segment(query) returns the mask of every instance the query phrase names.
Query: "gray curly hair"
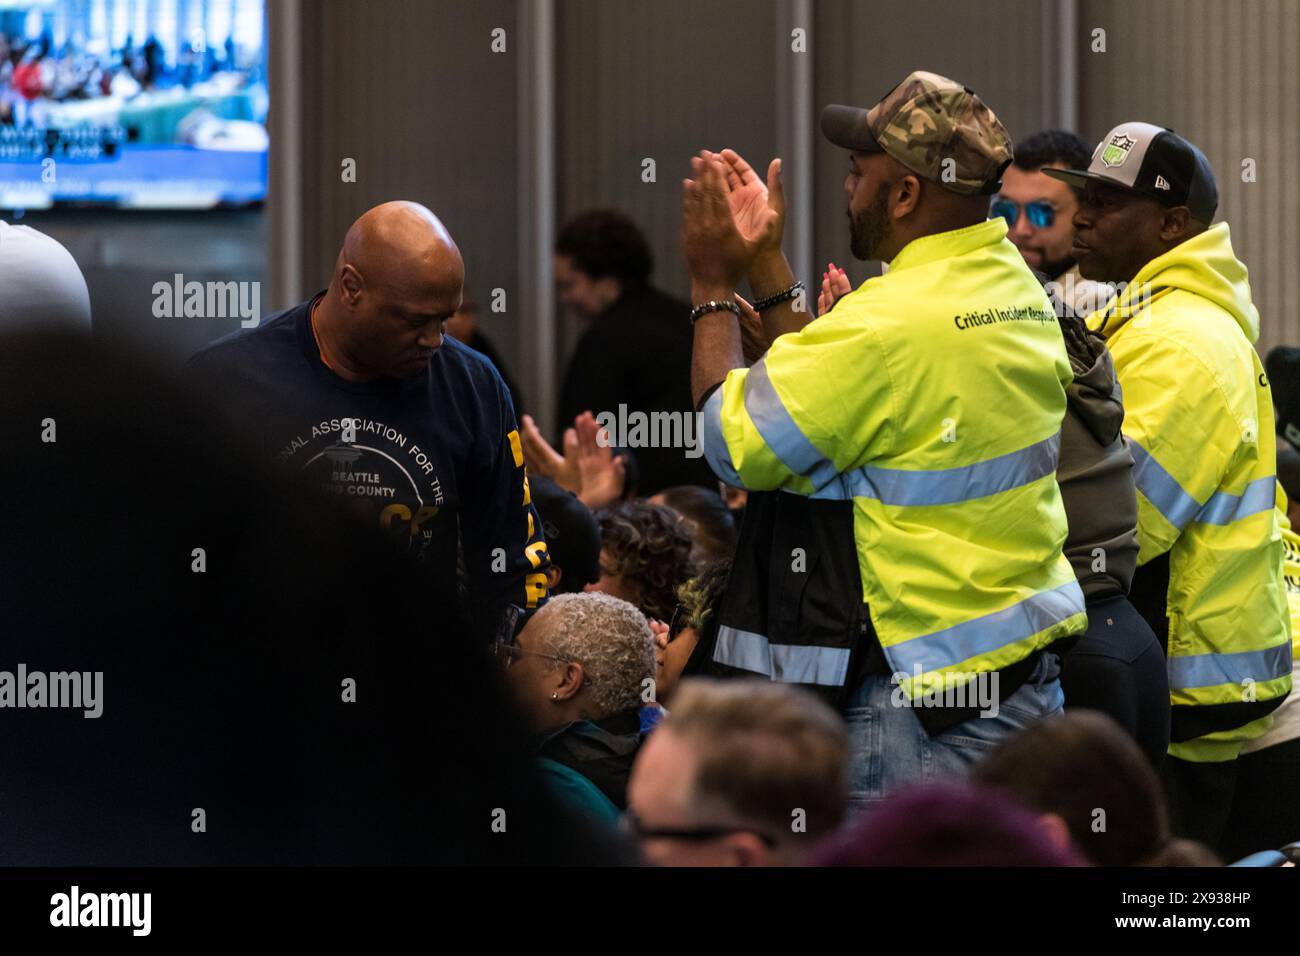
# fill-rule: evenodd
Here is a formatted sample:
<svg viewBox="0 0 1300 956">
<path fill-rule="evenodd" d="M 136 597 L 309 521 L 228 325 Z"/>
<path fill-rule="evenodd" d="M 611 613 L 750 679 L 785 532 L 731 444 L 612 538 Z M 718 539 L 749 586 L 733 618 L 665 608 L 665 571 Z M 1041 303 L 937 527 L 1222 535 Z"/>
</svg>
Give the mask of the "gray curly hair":
<svg viewBox="0 0 1300 956">
<path fill-rule="evenodd" d="M 542 644 L 546 653 L 563 660 L 581 663 L 595 711 L 592 718 L 601 719 L 641 706 L 644 681 L 655 677 L 654 636 L 644 615 L 632 604 L 604 593 L 586 592 L 553 595 L 536 614 L 546 622 Z"/>
</svg>

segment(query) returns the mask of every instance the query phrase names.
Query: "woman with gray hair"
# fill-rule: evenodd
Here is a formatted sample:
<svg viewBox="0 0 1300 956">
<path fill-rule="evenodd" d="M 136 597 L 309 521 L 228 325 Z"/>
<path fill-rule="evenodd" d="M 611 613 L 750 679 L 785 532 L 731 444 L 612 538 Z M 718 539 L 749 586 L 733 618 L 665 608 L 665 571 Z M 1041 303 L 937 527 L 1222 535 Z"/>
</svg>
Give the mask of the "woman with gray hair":
<svg viewBox="0 0 1300 956">
<path fill-rule="evenodd" d="M 613 825 L 626 805 L 626 781 L 642 739 L 639 714 L 642 704 L 653 698 L 655 663 L 653 635 L 644 615 L 631 604 L 607 594 L 594 592 L 556 595 L 531 617 L 515 640 L 495 645 L 506 669 L 507 682 L 536 739 L 536 750 L 550 782 L 571 807 Z"/>
</svg>

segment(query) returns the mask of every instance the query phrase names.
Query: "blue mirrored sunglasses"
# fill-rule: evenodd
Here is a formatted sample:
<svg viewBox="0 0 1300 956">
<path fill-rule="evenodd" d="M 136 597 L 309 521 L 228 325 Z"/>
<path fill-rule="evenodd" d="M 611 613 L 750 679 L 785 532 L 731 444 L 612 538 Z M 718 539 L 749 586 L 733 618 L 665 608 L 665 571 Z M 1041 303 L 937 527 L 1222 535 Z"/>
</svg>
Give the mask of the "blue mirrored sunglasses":
<svg viewBox="0 0 1300 956">
<path fill-rule="evenodd" d="M 1034 201 L 1026 204 L 1024 208 L 1029 221 L 1035 228 L 1046 228 L 1053 225 L 1055 218 L 1055 210 L 1047 201 Z M 991 213 L 993 217 L 1002 217 L 1006 219 L 1009 227 L 1015 225 L 1020 213 L 1020 205 L 1004 199 L 1000 199 L 993 202 L 991 206 Z"/>
</svg>

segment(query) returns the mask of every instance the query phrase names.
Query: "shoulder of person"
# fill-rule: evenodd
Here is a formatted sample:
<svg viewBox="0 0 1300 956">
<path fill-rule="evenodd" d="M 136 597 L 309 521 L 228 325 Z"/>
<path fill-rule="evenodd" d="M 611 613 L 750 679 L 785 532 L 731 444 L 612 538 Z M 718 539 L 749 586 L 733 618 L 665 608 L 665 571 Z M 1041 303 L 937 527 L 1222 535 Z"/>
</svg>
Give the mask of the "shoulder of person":
<svg viewBox="0 0 1300 956">
<path fill-rule="evenodd" d="M 627 291 L 608 311 L 605 315 L 611 318 L 623 319 L 660 321 L 680 318 L 684 325 L 689 326 L 688 319 L 692 306 L 685 300 L 672 295 L 652 285 L 645 285 Z"/>
<path fill-rule="evenodd" d="M 1234 366 L 1253 380 L 1254 374 L 1253 347 L 1232 315 L 1225 309 L 1211 301 L 1186 290 L 1176 289 L 1152 302 L 1145 311 L 1129 321 L 1125 336 L 1117 340 L 1112 350 L 1141 343 L 1142 349 L 1153 349 L 1157 352 L 1176 353 L 1196 360 L 1197 364 L 1218 378 L 1230 375 Z"/>
<path fill-rule="evenodd" d="M 509 395 L 502 375 L 490 358 L 449 335 L 444 335 L 442 346 L 438 350 L 438 363 L 445 374 L 461 382 L 479 397 Z"/>
<path fill-rule="evenodd" d="M 227 368 L 234 370 L 278 356 L 288 350 L 298 351 L 295 322 L 302 304 L 274 314 L 254 328 L 236 330 L 215 340 L 194 353 L 186 363 L 185 368 L 190 371 L 215 371 Z"/>
</svg>

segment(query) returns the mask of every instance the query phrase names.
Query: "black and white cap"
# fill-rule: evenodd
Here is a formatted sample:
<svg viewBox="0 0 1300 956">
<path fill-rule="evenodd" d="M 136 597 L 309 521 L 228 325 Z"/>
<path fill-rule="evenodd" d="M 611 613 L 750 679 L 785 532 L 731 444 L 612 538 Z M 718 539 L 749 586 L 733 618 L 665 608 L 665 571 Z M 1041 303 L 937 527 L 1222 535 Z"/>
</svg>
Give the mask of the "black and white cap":
<svg viewBox="0 0 1300 956">
<path fill-rule="evenodd" d="M 1087 170 L 1063 170 L 1047 168 L 1040 171 L 1079 189 L 1090 179 L 1149 197 L 1168 207 L 1187 206 L 1195 219 L 1207 224 L 1212 221 L 1218 202 L 1217 184 L 1208 160 L 1197 147 L 1171 130 L 1142 122 L 1128 122 L 1115 127 L 1103 139 L 1094 152 Z"/>
</svg>

